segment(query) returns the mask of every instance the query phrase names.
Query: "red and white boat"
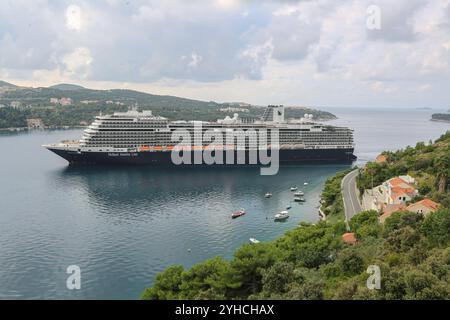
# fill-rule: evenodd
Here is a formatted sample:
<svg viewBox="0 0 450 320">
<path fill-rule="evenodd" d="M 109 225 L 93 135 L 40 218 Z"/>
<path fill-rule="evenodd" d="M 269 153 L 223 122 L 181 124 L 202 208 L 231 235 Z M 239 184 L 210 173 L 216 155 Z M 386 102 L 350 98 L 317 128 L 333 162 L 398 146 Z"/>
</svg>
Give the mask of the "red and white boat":
<svg viewBox="0 0 450 320">
<path fill-rule="evenodd" d="M 242 209 L 240 210 L 235 212 L 230 216 L 234 219 L 239 217 L 245 215 L 245 213 L 246 213 L 244 209 Z"/>
</svg>

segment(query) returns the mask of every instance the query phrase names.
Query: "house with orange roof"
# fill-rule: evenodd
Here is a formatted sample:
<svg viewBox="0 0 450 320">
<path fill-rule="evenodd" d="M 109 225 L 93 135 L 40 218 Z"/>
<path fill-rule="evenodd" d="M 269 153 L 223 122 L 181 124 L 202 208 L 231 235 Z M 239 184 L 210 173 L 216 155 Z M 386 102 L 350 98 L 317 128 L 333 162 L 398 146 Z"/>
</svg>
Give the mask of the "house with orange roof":
<svg viewBox="0 0 450 320">
<path fill-rule="evenodd" d="M 410 201 L 419 194 L 415 186 L 415 179 L 407 175 L 392 178 L 383 183 L 380 190 L 384 195 L 384 204 L 404 204 L 408 201 Z"/>
<path fill-rule="evenodd" d="M 439 204 L 430 199 L 426 198 L 425 199 L 409 205 L 406 209 L 407 210 L 411 212 L 412 212 L 426 216 L 434 212 L 438 209 L 439 205 Z"/>
<path fill-rule="evenodd" d="M 345 233 L 342 235 L 342 239 L 344 243 L 353 245 L 357 243 L 357 241 L 356 237 L 354 233 Z"/>
<path fill-rule="evenodd" d="M 380 223 L 384 223 L 386 219 L 390 217 L 393 213 L 400 211 L 406 210 L 406 205 L 402 204 L 387 204 L 389 205 L 385 205 L 382 210 L 383 214 L 378 218 Z"/>
<path fill-rule="evenodd" d="M 383 163 L 387 162 L 387 156 L 383 154 L 381 154 L 377 156 L 375 162 L 378 163 Z"/>
</svg>

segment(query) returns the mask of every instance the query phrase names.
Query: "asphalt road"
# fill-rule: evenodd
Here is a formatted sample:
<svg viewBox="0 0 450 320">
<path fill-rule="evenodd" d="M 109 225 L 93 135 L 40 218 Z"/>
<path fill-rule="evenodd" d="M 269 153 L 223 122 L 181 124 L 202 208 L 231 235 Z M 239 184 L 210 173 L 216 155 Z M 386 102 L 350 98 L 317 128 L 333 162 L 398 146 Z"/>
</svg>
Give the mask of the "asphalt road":
<svg viewBox="0 0 450 320">
<path fill-rule="evenodd" d="M 341 185 L 342 189 L 342 193 L 345 211 L 346 223 L 356 214 L 362 211 L 361 205 L 359 201 L 358 196 L 356 184 L 356 178 L 358 174 L 358 168 L 348 174 L 342 179 L 342 183 Z"/>
</svg>

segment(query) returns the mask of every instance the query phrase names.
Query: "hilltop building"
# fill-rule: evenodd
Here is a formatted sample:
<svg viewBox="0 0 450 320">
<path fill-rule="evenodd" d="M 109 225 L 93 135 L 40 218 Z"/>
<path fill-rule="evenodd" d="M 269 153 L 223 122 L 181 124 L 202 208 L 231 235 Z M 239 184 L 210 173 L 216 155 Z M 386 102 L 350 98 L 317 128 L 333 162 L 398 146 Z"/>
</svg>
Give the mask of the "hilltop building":
<svg viewBox="0 0 450 320">
<path fill-rule="evenodd" d="M 11 107 L 16 109 L 20 108 L 22 104 L 21 103 L 20 101 L 12 101 L 10 104 Z"/>
<path fill-rule="evenodd" d="M 377 156 L 375 162 L 378 163 L 383 163 L 387 162 L 387 156 L 383 154 L 381 154 Z"/>
<path fill-rule="evenodd" d="M 407 210 L 418 214 L 422 214 L 425 216 L 429 215 L 429 214 L 434 212 L 438 209 L 439 205 L 439 204 L 431 200 L 432 199 L 425 198 L 425 199 L 409 205 L 406 209 Z"/>
<path fill-rule="evenodd" d="M 342 235 L 342 241 L 347 244 L 353 245 L 357 243 L 357 241 L 356 237 L 354 233 L 346 233 Z"/>
<path fill-rule="evenodd" d="M 63 97 L 61 98 L 52 98 L 50 99 L 50 103 L 54 104 L 58 104 L 62 106 L 66 106 L 71 105 L 73 104 L 73 100 L 70 98 Z"/>
<path fill-rule="evenodd" d="M 380 186 L 381 190 L 385 197 L 384 203 L 389 204 L 404 204 L 408 201 L 411 201 L 414 197 L 418 195 L 419 193 L 415 186 L 415 179 L 407 175 L 393 178 L 387 181 Z"/>
<path fill-rule="evenodd" d="M 379 217 L 379 221 L 382 223 L 394 213 L 400 211 L 408 211 L 413 213 L 420 214 L 426 216 L 434 212 L 439 208 L 439 204 L 430 199 L 426 198 L 410 205 L 406 206 L 402 204 L 398 205 L 389 205 L 384 209 L 383 214 Z"/>
<path fill-rule="evenodd" d="M 371 190 L 366 190 L 363 197 L 363 203 L 366 210 L 375 210 L 381 212 L 389 211 L 402 205 L 406 207 L 406 202 L 410 201 L 420 193 L 417 191 L 414 178 L 408 175 L 401 176 L 390 179 L 380 185 L 375 187 Z"/>
<path fill-rule="evenodd" d="M 28 129 L 44 129 L 45 127 L 43 122 L 42 119 L 38 118 L 31 118 L 26 120 L 27 121 L 27 125 Z"/>
</svg>

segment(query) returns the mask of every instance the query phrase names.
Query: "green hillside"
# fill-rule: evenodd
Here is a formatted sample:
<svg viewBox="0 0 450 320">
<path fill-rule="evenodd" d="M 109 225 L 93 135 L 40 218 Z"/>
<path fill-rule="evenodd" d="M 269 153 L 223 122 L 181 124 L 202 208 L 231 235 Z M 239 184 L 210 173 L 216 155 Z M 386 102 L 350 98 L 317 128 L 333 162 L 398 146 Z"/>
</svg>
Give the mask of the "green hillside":
<svg viewBox="0 0 450 320">
<path fill-rule="evenodd" d="M 0 80 L 0 87 L 15 88 L 16 88 L 18 87 L 10 83 L 3 81 Z"/>
<path fill-rule="evenodd" d="M 347 230 L 342 219 L 328 219 L 314 225 L 304 223 L 275 241 L 253 245 L 247 244 L 238 249 L 230 261 L 217 257 L 198 264 L 187 270 L 180 266 L 171 266 L 157 276 L 152 287 L 145 290 L 141 299 L 297 299 L 301 300 L 334 299 L 425 300 L 450 298 L 450 201 L 450 192 L 448 182 L 450 166 L 450 133 L 446 133 L 433 144 L 427 145 L 419 142 L 415 148 L 409 148 L 388 154 L 388 162 L 383 164 L 370 164 L 360 178 L 360 183 L 366 186 L 371 175 L 378 183 L 397 174 L 410 173 L 419 178 L 421 191 L 441 201 L 441 208 L 425 218 L 415 213 L 405 212 L 395 213 L 382 224 L 378 223 L 378 211 L 368 211 L 357 214 L 349 222 L 351 230 L 355 233 L 358 241 L 355 245 L 344 245 L 341 236 Z M 329 209 L 328 215 L 341 215 L 342 204 L 332 205 L 340 201 L 340 180 L 344 174 L 340 173 L 327 181 L 323 193 L 324 207 Z M 367 285 L 369 266 L 379 266 L 381 283 L 380 289 L 369 289 Z"/>
<path fill-rule="evenodd" d="M 383 163 L 372 162 L 367 164 L 364 170 L 358 179 L 358 185 L 361 192 L 365 189 L 371 189 L 373 177 L 373 185 L 378 185 L 392 177 L 402 175 L 408 174 L 414 177 L 417 181 L 420 194 L 429 198 L 450 208 L 450 132 L 448 132 L 433 143 L 426 144 L 422 142 L 417 143 L 416 147 L 410 147 L 394 152 L 384 152 L 383 154 L 387 156 L 387 161 Z"/>
<path fill-rule="evenodd" d="M 58 84 L 49 87 L 50 89 L 67 90 L 67 91 L 74 90 L 84 90 L 85 88 L 81 86 L 72 84 Z"/>
<path fill-rule="evenodd" d="M 140 110 L 152 110 L 154 114 L 166 117 L 171 120 L 194 120 L 213 121 L 228 116 L 232 116 L 234 112 L 223 112 L 219 109 L 230 107 L 237 108 L 237 104 L 229 103 L 219 103 L 211 101 L 203 101 L 172 96 L 150 94 L 126 89 L 99 90 L 87 89 L 80 86 L 69 84 L 62 84 L 46 88 L 32 88 L 16 87 L 12 90 L 0 93 L 0 105 L 7 106 L 0 109 L 0 128 L 25 127 L 27 118 L 41 118 L 47 127 L 64 126 L 76 126 L 82 123 L 91 123 L 99 113 L 108 114 L 118 111 L 125 111 L 138 104 Z M 286 115 L 290 118 L 300 118 L 306 113 L 313 114 L 315 120 L 326 120 L 337 118 L 331 113 L 310 108 L 287 108 Z M 265 112 L 263 107 L 250 105 L 244 108 L 249 112 L 241 112 L 241 114 L 259 117 Z M 70 98 L 73 103 L 69 106 L 62 106 L 50 103 L 52 98 L 62 99 L 60 98 Z M 14 103 L 20 103 L 20 107 L 15 109 L 7 107 Z"/>
</svg>

